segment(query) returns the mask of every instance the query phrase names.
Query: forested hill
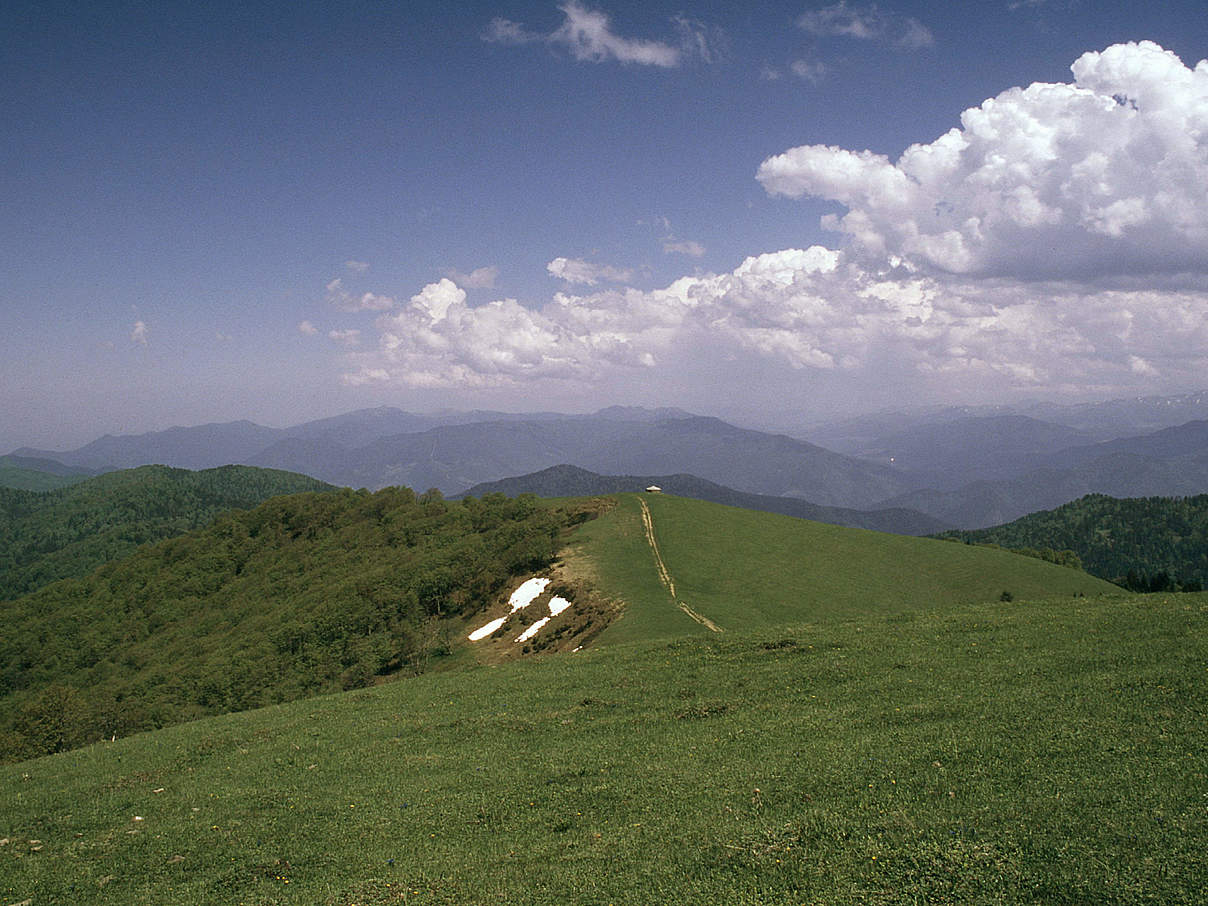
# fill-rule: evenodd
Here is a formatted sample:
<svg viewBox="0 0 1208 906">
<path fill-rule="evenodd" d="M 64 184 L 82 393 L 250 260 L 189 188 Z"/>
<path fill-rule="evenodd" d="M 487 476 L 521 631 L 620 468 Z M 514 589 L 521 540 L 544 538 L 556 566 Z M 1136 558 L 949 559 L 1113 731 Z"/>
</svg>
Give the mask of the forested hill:
<svg viewBox="0 0 1208 906">
<path fill-rule="evenodd" d="M 1034 513 L 1004 525 L 975 531 L 951 531 L 940 535 L 973 543 L 994 544 L 1013 549 L 1072 550 L 1080 557 L 1083 567 L 1092 574 L 1140 590 L 1195 589 L 1208 581 L 1208 495 L 1176 497 L 1115 498 L 1103 495 L 1089 495 L 1052 510 Z"/>
<path fill-rule="evenodd" d="M 86 479 L 94 473 L 88 470 L 70 467 L 48 459 L 8 455 L 0 457 L 0 487 L 39 491 L 45 491 L 65 487 Z"/>
<path fill-rule="evenodd" d="M 252 508 L 272 496 L 335 489 L 310 477 L 287 472 L 243 466 L 228 466 L 196 472 L 159 466 L 145 466 L 136 469 L 107 473 L 55 491 L 37 492 L 0 487 L 0 600 L 14 598 L 58 579 L 83 576 L 105 562 L 129 555 L 141 544 L 178 535 L 209 524 L 221 512 L 235 508 Z"/>
<path fill-rule="evenodd" d="M 572 517 L 527 497 L 446 502 L 435 492 L 418 497 L 407 488 L 391 488 L 375 493 L 348 490 L 277 497 L 250 511 L 230 511 L 205 529 L 148 546 L 83 578 L 63 580 L 0 607 L 0 761 L 64 749 L 106 737 L 180 722 L 202 716 L 366 685 L 377 675 L 416 666 L 442 647 L 439 618 L 473 613 L 493 601 L 514 576 L 549 564 Z"/>
</svg>

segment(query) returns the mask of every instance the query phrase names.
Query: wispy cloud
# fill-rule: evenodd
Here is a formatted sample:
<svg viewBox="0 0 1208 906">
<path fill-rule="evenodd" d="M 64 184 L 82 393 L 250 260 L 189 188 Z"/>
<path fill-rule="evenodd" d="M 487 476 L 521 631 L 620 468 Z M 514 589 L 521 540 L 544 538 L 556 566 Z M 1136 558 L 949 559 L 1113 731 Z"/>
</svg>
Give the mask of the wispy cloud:
<svg viewBox="0 0 1208 906">
<path fill-rule="evenodd" d="M 569 0 L 558 7 L 564 18 L 561 26 L 549 33 L 533 31 L 523 24 L 506 18 L 494 18 L 481 35 L 483 41 L 511 45 L 520 45 L 540 42 L 565 48 L 577 61 L 598 63 L 607 62 L 674 68 L 691 58 L 710 63 L 724 52 L 724 41 L 716 30 L 711 30 L 701 23 L 680 15 L 671 20 L 678 37 L 675 43 L 622 36 L 614 30 L 609 16 L 602 11 L 591 9 L 574 0 Z"/>
<path fill-rule="evenodd" d="M 365 262 L 350 259 L 344 262 L 345 269 L 351 273 L 356 274 L 363 274 L 368 271 L 370 265 Z"/>
<path fill-rule="evenodd" d="M 633 274 L 631 270 L 589 262 L 583 259 L 559 257 L 554 259 L 547 264 L 546 269 L 553 276 L 573 284 L 595 285 L 601 282 L 624 282 L 632 279 Z"/>
<path fill-rule="evenodd" d="M 803 59 L 794 60 L 790 65 L 790 71 L 799 78 L 816 84 L 824 77 L 827 72 L 827 68 L 822 62 L 814 62 Z"/>
<path fill-rule="evenodd" d="M 453 269 L 446 270 L 445 275 L 463 288 L 471 289 L 494 288 L 500 269 L 496 266 L 483 266 L 466 273 Z"/>
<path fill-rule="evenodd" d="M 384 311 L 393 307 L 395 303 L 391 297 L 376 294 L 369 292 L 354 294 L 345 289 L 341 278 L 335 278 L 326 285 L 326 302 L 345 312 Z"/>
<path fill-rule="evenodd" d="M 836 4 L 805 12 L 797 20 L 800 28 L 816 36 L 838 36 L 889 44 L 906 49 L 918 49 L 935 45 L 934 36 L 928 28 L 916 19 L 884 11 L 874 4 L 866 5 L 849 4 L 844 0 Z"/>
<path fill-rule="evenodd" d="M 328 337 L 332 340 L 347 347 L 354 347 L 360 344 L 361 331 L 356 329 L 329 330 Z"/>
<path fill-rule="evenodd" d="M 133 325 L 130 335 L 130 341 L 134 344 L 146 347 L 148 342 L 149 329 L 146 323 L 141 320 L 137 320 Z"/>
<path fill-rule="evenodd" d="M 693 257 L 702 257 L 705 253 L 705 247 L 700 243 L 693 240 L 682 240 L 671 238 L 663 240 L 663 249 L 665 253 L 675 253 L 687 255 Z"/>
<path fill-rule="evenodd" d="M 308 320 L 303 320 L 298 325 L 297 330 L 304 335 L 311 336 L 317 335 L 320 331 L 313 323 Z"/>
</svg>

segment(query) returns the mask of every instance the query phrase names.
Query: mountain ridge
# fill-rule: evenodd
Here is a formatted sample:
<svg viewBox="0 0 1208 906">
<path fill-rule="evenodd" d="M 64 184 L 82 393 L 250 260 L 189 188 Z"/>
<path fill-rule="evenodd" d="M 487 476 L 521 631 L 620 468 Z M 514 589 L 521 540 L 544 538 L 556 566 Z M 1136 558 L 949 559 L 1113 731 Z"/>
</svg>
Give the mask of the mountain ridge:
<svg viewBox="0 0 1208 906">
<path fill-rule="evenodd" d="M 906 535 L 930 535 L 944 530 L 930 527 L 945 524 L 918 511 L 902 509 L 869 511 L 817 505 L 799 498 L 752 494 L 735 490 L 690 474 L 630 476 L 605 476 L 571 465 L 561 464 L 537 472 L 479 484 L 458 495 L 469 497 L 497 493 L 513 496 L 523 493 L 533 493 L 540 497 L 570 497 L 628 492 L 641 492 L 654 484 L 667 493 L 747 509 L 776 513 L 832 524 Z"/>
</svg>

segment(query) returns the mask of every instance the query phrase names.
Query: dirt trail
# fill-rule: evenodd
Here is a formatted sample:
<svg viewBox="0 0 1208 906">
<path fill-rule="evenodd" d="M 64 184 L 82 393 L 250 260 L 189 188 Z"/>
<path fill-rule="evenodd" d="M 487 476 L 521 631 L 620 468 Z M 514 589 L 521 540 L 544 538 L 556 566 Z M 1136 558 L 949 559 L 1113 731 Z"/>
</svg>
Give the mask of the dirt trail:
<svg viewBox="0 0 1208 906">
<path fill-rule="evenodd" d="M 652 516 L 645 500 L 639 497 L 642 520 L 646 538 L 654 556 L 656 567 L 661 583 L 667 588 L 672 599 L 687 616 L 714 632 L 721 632 L 722 628 L 709 619 L 691 609 L 686 603 L 676 600 L 676 592 L 674 582 L 664 562 L 655 539 Z"/>
</svg>

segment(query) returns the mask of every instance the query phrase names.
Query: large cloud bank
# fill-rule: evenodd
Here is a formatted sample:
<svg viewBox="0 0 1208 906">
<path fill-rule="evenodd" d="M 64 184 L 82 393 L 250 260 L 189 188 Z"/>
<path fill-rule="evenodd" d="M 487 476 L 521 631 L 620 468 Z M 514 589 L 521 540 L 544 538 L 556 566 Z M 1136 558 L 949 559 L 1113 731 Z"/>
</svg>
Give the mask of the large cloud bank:
<svg viewBox="0 0 1208 906">
<path fill-rule="evenodd" d="M 444 278 L 377 318 L 378 345 L 350 353 L 349 383 L 472 390 L 555 384 L 608 388 L 610 381 L 642 374 L 648 387 L 673 387 L 684 364 L 732 374 L 750 364 L 795 386 L 837 377 L 863 388 L 890 383 L 898 391 L 981 391 L 984 398 L 1037 389 L 1111 393 L 1201 384 L 1208 357 L 1208 62 L 1191 69 L 1156 45 L 1141 42 L 1082 56 L 1074 66 L 1075 83 L 1011 90 L 962 115 L 962 126 L 929 145 L 914 145 L 895 163 L 873 154 L 813 146 L 793 149 L 764 163 L 758 177 L 769 191 L 790 196 L 816 195 L 842 202 L 850 210 L 832 224 L 851 238 L 843 251 L 814 246 L 752 256 L 728 273 L 689 276 L 653 291 L 619 287 L 557 294 L 537 308 L 506 298 L 472 307 L 458 283 Z M 571 259 L 554 259 L 550 272 L 569 280 Z"/>
<path fill-rule="evenodd" d="M 1074 82 L 1014 88 L 962 113 L 960 125 L 929 144 L 914 144 L 894 163 L 882 155 L 819 145 L 796 147 L 765 161 L 756 175 L 768 192 L 795 198 L 810 196 L 836 201 L 849 209 L 843 217 L 831 217 L 826 225 L 847 234 L 854 249 L 877 257 L 894 255 L 950 273 L 1079 278 L 1097 274 L 1186 271 L 1208 272 L 1208 60 L 1192 69 L 1154 43 L 1142 41 L 1082 55 L 1072 66 Z"/>
<path fill-rule="evenodd" d="M 908 381 L 910 372 L 923 379 L 948 375 L 987 386 L 1120 387 L 1170 368 L 1171 376 L 1202 374 L 1208 351 L 1208 293 L 1191 291 L 1129 290 L 1103 291 L 1071 285 L 1038 287 L 1020 282 L 979 281 L 897 271 L 871 272 L 817 245 L 805 250 L 786 250 L 749 258 L 729 274 L 683 278 L 660 290 L 621 289 L 584 295 L 558 294 L 540 309 L 530 309 L 509 298 L 470 308 L 464 291 L 447 278 L 424 288 L 402 310 L 379 318 L 380 348 L 358 356 L 358 367 L 346 377 L 352 385 L 382 381 L 423 388 L 507 388 L 540 379 L 592 382 L 618 369 L 650 369 L 653 378 L 684 348 L 761 358 L 795 369 L 856 372 L 889 364 Z"/>
</svg>

